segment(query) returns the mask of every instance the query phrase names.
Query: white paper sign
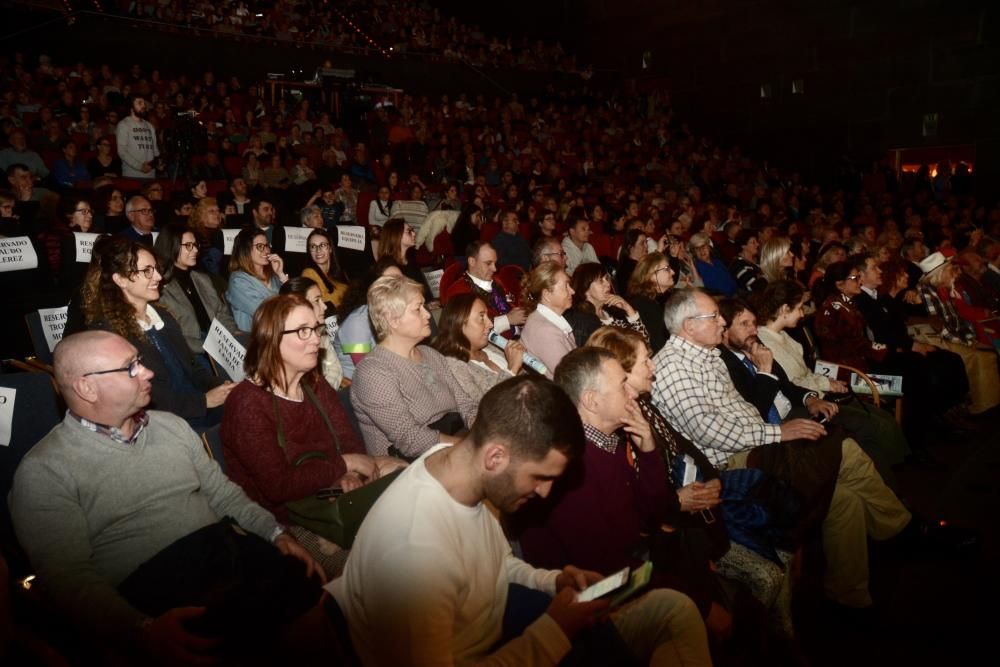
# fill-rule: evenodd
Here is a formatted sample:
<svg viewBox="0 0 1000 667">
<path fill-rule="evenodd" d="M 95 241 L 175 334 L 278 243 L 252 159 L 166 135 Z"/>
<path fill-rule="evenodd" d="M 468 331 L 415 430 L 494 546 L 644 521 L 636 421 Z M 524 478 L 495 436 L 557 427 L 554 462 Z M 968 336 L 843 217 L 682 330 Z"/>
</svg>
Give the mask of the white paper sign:
<svg viewBox="0 0 1000 667">
<path fill-rule="evenodd" d="M 9 446 L 11 438 L 14 407 L 16 392 L 15 388 L 0 387 L 0 446 Z"/>
<path fill-rule="evenodd" d="M 286 240 L 285 245 L 285 251 L 290 252 L 299 252 L 303 253 L 307 251 L 307 241 L 308 237 L 315 229 L 308 227 L 284 227 Z"/>
<path fill-rule="evenodd" d="M 93 246 L 96 240 L 101 235 L 94 233 L 74 232 L 76 251 L 76 262 L 87 263 L 91 261 Z"/>
<path fill-rule="evenodd" d="M 869 374 L 869 378 L 873 381 L 876 386 L 878 392 L 881 396 L 894 397 L 899 397 L 903 396 L 903 377 L 894 375 Z M 868 384 L 855 373 L 851 373 L 851 387 L 855 393 L 869 395 L 872 393 Z"/>
<path fill-rule="evenodd" d="M 838 376 L 839 365 L 828 362 L 817 360 L 815 364 L 815 373 L 831 379 L 836 380 Z"/>
<path fill-rule="evenodd" d="M 336 335 L 339 329 L 339 325 L 336 314 L 326 318 L 325 322 L 330 341 L 332 341 Z"/>
<path fill-rule="evenodd" d="M 62 339 L 64 330 L 66 324 L 68 307 L 58 307 L 60 308 L 42 309 L 38 310 L 44 335 L 50 352 L 52 352 L 57 343 Z"/>
<path fill-rule="evenodd" d="M 231 255 L 235 239 L 241 230 L 239 229 L 222 229 L 224 244 L 224 255 Z"/>
<path fill-rule="evenodd" d="M 244 377 L 244 361 L 246 350 L 235 338 L 217 319 L 213 319 L 209 332 L 204 344 L 204 350 L 213 359 L 224 368 L 234 382 L 241 382 Z"/>
<path fill-rule="evenodd" d="M 38 264 L 37 255 L 28 236 L 16 237 L 0 238 L 0 272 L 25 270 L 37 268 Z"/>
<path fill-rule="evenodd" d="M 437 270 L 425 272 L 425 277 L 427 281 L 433 298 L 436 299 L 440 299 L 440 284 L 444 272 L 442 268 Z"/>
<path fill-rule="evenodd" d="M 337 226 L 338 236 L 338 246 L 342 248 L 365 251 L 365 228 L 362 226 Z"/>
</svg>

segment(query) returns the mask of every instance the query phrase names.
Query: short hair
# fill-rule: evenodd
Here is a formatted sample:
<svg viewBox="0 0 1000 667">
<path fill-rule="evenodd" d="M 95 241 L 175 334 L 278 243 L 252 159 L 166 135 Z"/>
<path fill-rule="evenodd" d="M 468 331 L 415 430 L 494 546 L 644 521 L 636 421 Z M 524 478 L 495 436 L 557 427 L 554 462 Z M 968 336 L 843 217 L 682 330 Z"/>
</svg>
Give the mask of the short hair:
<svg viewBox="0 0 1000 667">
<path fill-rule="evenodd" d="M 702 232 L 694 233 L 689 240 L 689 248 L 692 252 L 697 249 L 704 246 L 711 246 L 711 239 L 708 234 Z"/>
<path fill-rule="evenodd" d="M 270 196 L 265 194 L 260 196 L 256 197 L 252 203 L 252 211 L 259 211 L 262 204 L 266 203 L 270 204 L 272 208 L 276 208 L 274 203 L 274 199 Z"/>
<path fill-rule="evenodd" d="M 595 347 L 606 350 L 612 353 L 627 373 L 631 372 L 635 364 L 638 349 L 641 344 L 651 353 L 648 343 L 642 335 L 635 331 L 614 326 L 601 326 L 589 337 L 585 344 L 589 347 Z"/>
<path fill-rule="evenodd" d="M 474 447 L 478 449 L 491 441 L 504 443 L 510 450 L 511 458 L 532 461 L 543 460 L 553 448 L 572 461 L 582 454 L 586 442 L 581 420 L 575 407 L 566 394 L 557 384 L 543 377 L 523 375 L 506 380 L 491 388 L 480 401 L 476 418 L 470 430 L 470 438 Z"/>
<path fill-rule="evenodd" d="M 544 257 L 550 244 L 557 246 L 561 250 L 561 245 L 558 240 L 553 237 L 542 237 L 536 241 L 532 249 L 532 266 L 535 267 L 548 260 Z"/>
<path fill-rule="evenodd" d="M 468 260 L 474 258 L 478 260 L 479 251 L 485 246 L 493 247 L 490 242 L 482 240 L 474 240 L 467 244 L 465 250 L 465 256 Z"/>
<path fill-rule="evenodd" d="M 603 348 L 584 346 L 573 350 L 564 356 L 555 369 L 554 374 L 554 380 L 565 392 L 574 405 L 578 406 L 583 393 L 588 390 L 600 390 L 602 367 L 605 360 L 615 360 L 615 354 Z"/>
<path fill-rule="evenodd" d="M 463 328 L 470 315 L 472 308 L 477 300 L 488 306 L 484 299 L 475 293 L 470 292 L 460 294 L 449 299 L 442 312 L 438 324 L 438 333 L 433 342 L 432 346 L 443 355 L 453 357 L 465 362 L 469 361 L 471 344 L 463 332 Z"/>
<path fill-rule="evenodd" d="M 256 271 L 251 256 L 256 237 L 261 236 L 267 239 L 266 233 L 251 225 L 241 230 L 234 239 L 229 265 L 230 274 L 240 270 L 255 277 Z M 270 280 L 273 274 L 272 268 L 269 263 L 262 268 L 266 279 Z"/>
<path fill-rule="evenodd" d="M 705 293 L 697 288 L 674 289 L 664 304 L 664 322 L 669 332 L 673 335 L 679 334 L 682 330 L 685 321 L 690 317 L 697 314 L 696 295 Z"/>
<path fill-rule="evenodd" d="M 747 302 L 739 298 L 733 297 L 723 297 L 717 302 L 720 315 L 724 318 L 727 323 L 731 324 L 737 316 L 746 311 L 752 313 L 756 318 L 756 314 Z"/>
<path fill-rule="evenodd" d="M 801 303 L 805 295 L 805 289 L 799 282 L 786 279 L 770 282 L 762 292 L 754 293 L 751 297 L 751 305 L 761 324 L 765 324 L 776 320 L 782 305 L 793 309 Z"/>
<path fill-rule="evenodd" d="M 400 317 L 411 299 L 416 296 L 423 297 L 423 287 L 418 283 L 406 277 L 388 276 L 383 276 L 374 281 L 368 290 L 367 299 L 369 310 L 369 315 L 377 341 L 382 342 L 392 331 L 388 320 L 393 317 Z"/>
<path fill-rule="evenodd" d="M 124 210 L 126 216 L 130 215 L 137 204 L 137 199 L 143 199 L 149 202 L 148 198 L 144 195 L 136 195 L 129 198 L 126 202 Z"/>
<path fill-rule="evenodd" d="M 522 296 L 525 308 L 529 313 L 534 311 L 540 302 L 541 297 L 544 290 L 554 288 L 558 274 L 565 273 L 565 269 L 554 261 L 544 261 L 524 276 L 522 283 Z"/>
<path fill-rule="evenodd" d="M 64 220 L 70 219 L 76 211 L 76 207 L 82 202 L 90 204 L 87 194 L 79 192 L 70 191 L 60 195 L 57 209 L 60 217 Z M 98 212 L 94 211 L 95 215 Z"/>
<path fill-rule="evenodd" d="M 648 254 L 638 262 L 629 279 L 627 289 L 628 296 L 641 295 L 656 299 L 657 293 L 654 285 L 656 266 L 665 262 L 669 267 L 669 261 L 664 253 L 654 252 Z"/>
<path fill-rule="evenodd" d="M 758 237 L 758 233 L 756 230 L 748 229 L 742 229 L 737 235 L 734 242 L 740 251 L 749 243 L 751 239 Z"/>
<path fill-rule="evenodd" d="M 7 167 L 6 172 L 6 176 L 9 178 L 15 175 L 18 170 L 27 172 L 31 173 L 30 168 L 26 165 L 22 163 L 13 163 Z"/>
<path fill-rule="evenodd" d="M 313 205 L 311 206 L 307 206 L 302 208 L 300 212 L 300 223 L 304 226 L 308 219 L 315 213 L 321 213 L 321 212 L 318 206 Z"/>
<path fill-rule="evenodd" d="M 281 356 L 280 349 L 286 319 L 293 309 L 300 306 L 308 308 L 312 311 L 312 305 L 300 294 L 280 294 L 267 299 L 259 306 L 254 315 L 244 362 L 244 369 L 247 376 L 255 378 L 260 385 L 268 390 L 288 391 L 286 374 Z M 314 387 L 319 376 L 318 365 L 306 373 L 302 379 Z"/>
</svg>

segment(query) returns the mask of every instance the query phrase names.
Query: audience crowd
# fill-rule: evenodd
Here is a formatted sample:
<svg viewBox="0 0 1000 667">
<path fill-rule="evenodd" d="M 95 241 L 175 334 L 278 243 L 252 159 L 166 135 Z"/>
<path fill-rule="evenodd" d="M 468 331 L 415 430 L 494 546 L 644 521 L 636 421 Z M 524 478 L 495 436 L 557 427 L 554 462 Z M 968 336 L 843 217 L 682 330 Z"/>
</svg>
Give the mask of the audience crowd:
<svg viewBox="0 0 1000 667">
<path fill-rule="evenodd" d="M 258 88 L 212 72 L 171 78 L 157 71 L 56 64 L 15 54 L 0 63 L 0 162 L 9 186 L 0 195 L 0 241 L 24 240 L 38 260 L 0 273 L 7 312 L 19 319 L 42 308 L 67 307 L 65 336 L 55 350 L 54 377 L 69 410 L 64 420 L 25 457 L 14 479 L 10 506 L 17 537 L 55 605 L 109 654 L 144 650 L 185 660 L 231 650 L 256 629 L 306 661 L 339 652 L 365 664 L 558 664 L 565 656 L 589 664 L 709 665 L 797 661 L 790 602 L 800 572 L 813 573 L 832 610 L 862 620 L 872 610 L 867 540 L 896 540 L 908 551 L 974 546 L 975 537 L 906 509 L 892 477 L 900 465 L 937 465 L 926 446 L 941 432 L 976 434 L 1000 404 L 1000 207 L 975 200 L 963 164 L 900 177 L 880 163 L 826 187 L 717 143 L 674 116 L 668 95 L 576 90 L 525 99 L 406 95 L 345 130 L 313 99 L 281 98 L 272 106 Z M 373 34 L 397 44 L 510 66 L 560 66 L 561 49 L 512 47 L 415 3 L 343 3 Z M 310 4 L 257 4 L 133 3 L 129 13 L 240 31 L 303 32 L 341 40 Z M 306 498 L 334 508 L 339 495 L 367 490 L 383 496 L 350 540 L 303 520 Z M 577 601 L 574 593 L 618 569 L 653 562 L 650 586 L 623 606 Z M 246 345 L 245 379 L 234 384 L 204 350 L 214 321 Z M 873 403 L 854 379 L 864 373 L 902 377 L 902 396 Z M 24 357 L 32 345 L 12 324 L 3 349 Z M 332 598 L 319 602 L 319 582 L 329 579 Z M 206 561 L 204 578 L 180 576 Z M 205 450 L 195 433 L 222 444 Z"/>
</svg>

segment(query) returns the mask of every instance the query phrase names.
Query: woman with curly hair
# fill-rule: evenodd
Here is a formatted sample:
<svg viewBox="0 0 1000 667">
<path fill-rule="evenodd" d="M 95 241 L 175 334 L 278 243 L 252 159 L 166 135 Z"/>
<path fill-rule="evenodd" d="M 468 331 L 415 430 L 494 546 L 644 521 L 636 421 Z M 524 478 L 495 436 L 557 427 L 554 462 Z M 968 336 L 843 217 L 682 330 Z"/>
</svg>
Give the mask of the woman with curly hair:
<svg viewBox="0 0 1000 667">
<path fill-rule="evenodd" d="M 647 340 L 648 335 L 638 312 L 621 296 L 614 293 L 611 278 L 602 264 L 594 262 L 579 264 L 573 274 L 571 284 L 574 291 L 572 309 L 565 314 L 565 318 L 573 328 L 575 339 L 578 346 L 582 346 L 594 331 L 605 325 L 634 330 Z"/>
<path fill-rule="evenodd" d="M 198 268 L 214 275 L 222 275 L 225 266 L 224 253 L 224 243 L 222 231 L 223 217 L 217 200 L 211 197 L 204 197 L 197 202 L 188 218 L 188 225 L 195 236 L 198 247 Z"/>
<path fill-rule="evenodd" d="M 568 275 L 560 264 L 546 260 L 525 276 L 522 289 L 525 310 L 528 314 L 521 336 L 521 341 L 529 353 L 540 359 L 547 369 L 546 376 L 552 380 L 554 370 L 563 356 L 577 347 L 572 327 L 563 315 L 572 307 L 574 292 Z"/>
<path fill-rule="evenodd" d="M 144 365 L 154 372 L 150 408 L 170 412 L 184 418 L 196 430 L 204 430 L 220 422 L 223 404 L 235 385 L 217 378 L 196 362 L 175 319 L 166 310 L 152 305 L 160 296 L 161 277 L 154 255 L 140 244 L 118 237 L 101 244 L 95 250 L 82 292 L 82 308 L 86 325 L 89 329 L 102 329 L 121 335 L 136 347 Z"/>
</svg>

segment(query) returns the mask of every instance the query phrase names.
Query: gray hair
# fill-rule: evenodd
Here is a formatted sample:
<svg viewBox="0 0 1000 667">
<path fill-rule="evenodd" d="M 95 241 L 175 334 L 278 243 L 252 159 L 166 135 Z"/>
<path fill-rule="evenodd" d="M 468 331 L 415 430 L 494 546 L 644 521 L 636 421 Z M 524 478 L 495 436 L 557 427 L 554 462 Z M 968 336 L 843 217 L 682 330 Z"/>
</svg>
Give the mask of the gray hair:
<svg viewBox="0 0 1000 667">
<path fill-rule="evenodd" d="M 423 289 L 420 284 L 408 278 L 400 276 L 387 276 L 383 275 L 372 284 L 367 293 L 367 299 L 370 320 L 377 340 L 381 343 L 391 332 L 390 319 L 402 316 L 409 302 L 414 298 L 423 296 Z"/>
<path fill-rule="evenodd" d="M 322 214 L 318 206 L 313 205 L 305 207 L 300 211 L 300 222 L 302 226 L 306 226 L 306 223 L 310 217 L 316 213 Z"/>
<path fill-rule="evenodd" d="M 592 346 L 585 346 L 573 350 L 564 356 L 554 371 L 554 382 L 560 386 L 577 408 L 584 391 L 602 389 L 602 366 L 605 360 L 617 361 L 615 355 L 607 349 Z"/>
<path fill-rule="evenodd" d="M 140 195 L 136 195 L 128 199 L 125 206 L 125 212 L 126 216 L 130 215 L 137 206 L 140 200 L 146 201 L 148 203 L 148 199 L 144 196 Z"/>
<path fill-rule="evenodd" d="M 695 288 L 674 289 L 664 306 L 664 322 L 669 332 L 673 335 L 677 335 L 682 331 L 685 320 L 697 314 L 696 294 L 705 294 L 702 290 Z"/>
<path fill-rule="evenodd" d="M 708 234 L 701 232 L 692 235 L 689 241 L 689 248 L 692 253 L 698 248 L 708 245 L 711 245 L 711 240 Z"/>
</svg>

